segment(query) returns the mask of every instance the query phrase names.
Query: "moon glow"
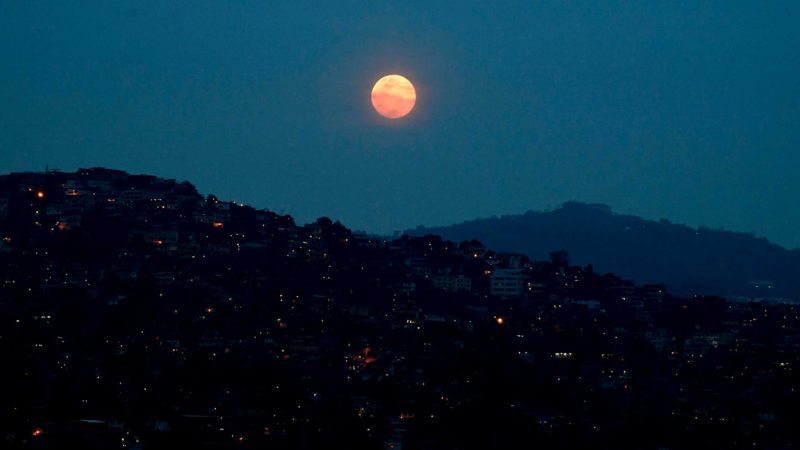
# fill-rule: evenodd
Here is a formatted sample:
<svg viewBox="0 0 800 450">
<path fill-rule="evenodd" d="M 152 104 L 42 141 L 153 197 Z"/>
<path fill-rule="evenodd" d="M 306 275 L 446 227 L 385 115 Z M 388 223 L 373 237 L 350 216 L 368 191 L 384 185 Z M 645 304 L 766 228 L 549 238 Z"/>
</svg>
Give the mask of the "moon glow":
<svg viewBox="0 0 800 450">
<path fill-rule="evenodd" d="M 372 104 L 376 111 L 384 117 L 391 119 L 398 119 L 403 117 L 410 113 L 416 102 L 416 92 L 412 83 L 407 79 L 401 75 L 392 74 L 383 77 L 375 83 L 371 93 L 371 98 Z"/>
</svg>

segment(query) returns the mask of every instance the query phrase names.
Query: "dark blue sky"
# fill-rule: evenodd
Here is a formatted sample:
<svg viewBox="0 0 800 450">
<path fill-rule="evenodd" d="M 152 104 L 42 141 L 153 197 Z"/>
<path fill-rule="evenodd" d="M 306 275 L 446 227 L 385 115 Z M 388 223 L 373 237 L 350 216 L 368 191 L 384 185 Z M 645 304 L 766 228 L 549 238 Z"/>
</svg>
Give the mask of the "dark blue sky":
<svg viewBox="0 0 800 450">
<path fill-rule="evenodd" d="M 757 233 L 789 247 L 800 247 L 800 1 L 695 1 L 357 2 L 221 0 L 29 1 L 0 3 L 0 172 L 104 166 L 192 181 L 203 192 L 293 214 L 301 223 L 325 214 L 357 229 L 380 232 L 556 206 L 566 200 L 604 202 L 620 212 Z M 417 86 L 418 104 L 410 116 L 399 122 L 382 121 L 371 109 L 369 94 L 375 80 L 393 71 L 407 76 Z"/>
</svg>

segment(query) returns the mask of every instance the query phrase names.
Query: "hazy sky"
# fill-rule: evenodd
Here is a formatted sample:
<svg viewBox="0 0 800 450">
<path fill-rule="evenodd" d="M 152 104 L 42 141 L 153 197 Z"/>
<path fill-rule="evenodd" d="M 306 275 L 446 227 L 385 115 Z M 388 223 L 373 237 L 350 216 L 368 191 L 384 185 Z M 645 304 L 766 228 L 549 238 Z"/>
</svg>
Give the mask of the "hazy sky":
<svg viewBox="0 0 800 450">
<path fill-rule="evenodd" d="M 789 247 L 800 247 L 800 1 L 770 1 L 511 1 L 507 2 L 199 0 L 75 1 L 0 0 L 0 172 L 104 166 L 195 182 L 200 191 L 291 214 L 304 223 L 324 214 L 354 228 L 377 232 L 546 208 L 570 199 L 606 203 L 618 211 L 690 224 L 754 232 Z M 417 108 L 405 119 L 394 123 L 376 116 L 370 105 L 370 88 L 379 77 L 392 72 L 404 74 L 417 86 Z"/>
</svg>

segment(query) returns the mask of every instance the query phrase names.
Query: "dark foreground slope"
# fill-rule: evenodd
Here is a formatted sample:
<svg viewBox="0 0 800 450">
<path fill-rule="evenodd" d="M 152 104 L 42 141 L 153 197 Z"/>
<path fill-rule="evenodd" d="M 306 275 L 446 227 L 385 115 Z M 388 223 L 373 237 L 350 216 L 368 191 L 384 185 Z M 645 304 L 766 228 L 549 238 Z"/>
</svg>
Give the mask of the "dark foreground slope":
<svg viewBox="0 0 800 450">
<path fill-rule="evenodd" d="M 662 220 L 657 222 L 615 213 L 605 206 L 570 202 L 551 212 L 536 212 L 470 221 L 450 226 L 430 228 L 419 227 L 408 232 L 415 235 L 434 234 L 456 241 L 476 238 L 489 247 L 504 251 L 520 251 L 535 259 L 545 258 L 552 250 L 567 249 L 574 264 L 593 264 L 596 270 L 611 272 L 640 283 L 663 282 L 673 292 L 685 294 L 705 294 L 739 296 L 800 298 L 800 250 L 791 251 L 749 234 L 702 228 L 696 229 Z"/>
<path fill-rule="evenodd" d="M 191 184 L 103 169 L 0 176 L 0 448 L 5 449 L 408 449 L 796 449 L 796 409 L 800 399 L 800 308 L 789 304 L 731 303 L 719 298 L 676 298 L 657 285 L 637 286 L 618 277 L 567 264 L 562 253 L 540 262 L 493 252 L 471 242 L 454 243 L 435 236 L 405 237 L 391 241 L 356 234 L 325 217 L 303 227 L 284 215 L 199 195 Z"/>
</svg>

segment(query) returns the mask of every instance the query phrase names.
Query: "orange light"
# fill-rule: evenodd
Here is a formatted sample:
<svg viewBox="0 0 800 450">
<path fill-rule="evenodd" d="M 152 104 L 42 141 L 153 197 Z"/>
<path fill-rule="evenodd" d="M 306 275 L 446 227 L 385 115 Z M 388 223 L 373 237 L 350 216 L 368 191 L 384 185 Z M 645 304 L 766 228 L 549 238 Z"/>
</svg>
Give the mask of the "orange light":
<svg viewBox="0 0 800 450">
<path fill-rule="evenodd" d="M 496 319 L 496 323 L 499 325 L 503 325 L 504 323 L 505 322 L 503 317 L 497 317 Z"/>
<path fill-rule="evenodd" d="M 222 228 L 224 227 L 224 223 L 222 222 L 213 222 L 212 225 L 213 228 Z"/>
<path fill-rule="evenodd" d="M 37 194 L 37 198 L 42 199 L 46 196 L 45 195 L 44 192 L 40 191 L 38 191 Z"/>
<path fill-rule="evenodd" d="M 164 241 L 160 240 L 154 240 L 153 243 L 154 244 L 158 246 L 163 245 Z"/>
<path fill-rule="evenodd" d="M 377 361 L 376 357 L 370 355 L 371 351 L 370 347 L 365 347 L 362 351 L 362 360 L 364 364 L 368 364 Z"/>
<path fill-rule="evenodd" d="M 31 433 L 33 437 L 38 437 L 42 435 L 43 433 L 43 429 L 41 428 L 36 428 Z"/>
</svg>

